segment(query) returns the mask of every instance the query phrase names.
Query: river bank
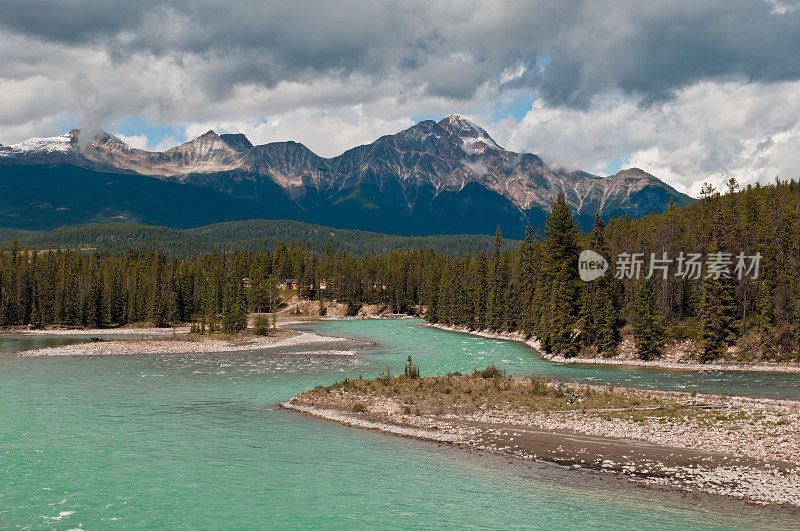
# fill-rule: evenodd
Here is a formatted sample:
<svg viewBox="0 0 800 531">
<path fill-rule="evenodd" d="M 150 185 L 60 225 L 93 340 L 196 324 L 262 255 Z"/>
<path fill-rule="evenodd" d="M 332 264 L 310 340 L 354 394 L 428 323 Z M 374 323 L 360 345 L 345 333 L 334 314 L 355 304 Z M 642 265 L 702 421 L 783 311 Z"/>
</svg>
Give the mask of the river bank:
<svg viewBox="0 0 800 531">
<path fill-rule="evenodd" d="M 339 341 L 339 338 L 298 331 L 280 329 L 272 336 L 258 336 L 247 333 L 227 336 L 178 333 L 154 337 L 138 338 L 123 338 L 103 339 L 99 337 L 91 342 L 19 351 L 15 355 L 24 356 L 97 356 L 184 353 L 234 352 L 271 349 L 303 345 L 309 345 Z M 325 348 L 323 354 L 352 356 L 356 353 L 351 350 L 338 350 Z M 84 335 L 97 336 L 98 330 L 86 330 Z"/>
<path fill-rule="evenodd" d="M 181 324 L 170 327 L 154 327 L 142 324 L 111 328 L 89 329 L 59 326 L 50 326 L 39 329 L 24 327 L 12 327 L 0 330 L 0 335 L 5 334 L 15 336 L 55 336 L 90 337 L 93 341 L 73 344 L 17 351 L 19 356 L 94 356 L 181 353 L 236 352 L 252 350 L 260 350 L 343 341 L 341 337 L 325 336 L 310 332 L 279 328 L 276 334 L 271 336 L 258 336 L 245 332 L 234 335 L 205 335 L 191 334 L 189 325 Z M 285 310 L 277 314 L 277 326 L 282 327 L 312 324 L 317 322 L 351 320 L 387 320 L 412 318 L 410 316 L 395 314 L 362 314 L 354 316 L 325 316 L 298 314 Z M 325 348 L 319 352 L 324 354 L 354 356 L 356 351 Z M 248 320 L 251 327 L 256 314 L 249 314 Z"/>
<path fill-rule="evenodd" d="M 425 323 L 426 326 L 450 332 L 460 333 L 485 338 L 523 343 L 537 351 L 542 359 L 556 363 L 565 364 L 588 364 L 645 367 L 672 370 L 708 372 L 719 371 L 758 372 L 800 373 L 800 366 L 791 364 L 777 363 L 739 363 L 718 361 L 706 363 L 700 363 L 683 359 L 657 359 L 646 361 L 633 357 L 617 358 L 591 357 L 579 357 L 568 358 L 543 352 L 540 342 L 534 338 L 525 338 L 522 334 L 506 332 L 501 333 L 471 330 L 467 328 L 433 323 Z"/>
<path fill-rule="evenodd" d="M 280 404 L 285 408 L 355 427 L 460 446 L 472 450 L 487 451 L 524 459 L 539 459 L 571 467 L 618 474 L 645 485 L 666 487 L 742 499 L 756 503 L 800 507 L 800 402 L 572 385 L 477 373 L 469 376 L 457 374 L 416 379 L 404 377 L 346 381 L 308 391 Z"/>
<path fill-rule="evenodd" d="M 83 328 L 56 326 L 51 326 L 34 329 L 26 327 L 11 327 L 0 330 L 0 334 L 4 333 L 6 334 L 40 336 L 59 336 L 63 335 L 74 336 L 90 336 L 94 337 L 105 336 L 163 336 L 188 333 L 190 329 L 189 325 L 180 325 L 169 327 L 155 327 L 148 325 L 140 326 L 126 326 L 110 328 Z"/>
</svg>

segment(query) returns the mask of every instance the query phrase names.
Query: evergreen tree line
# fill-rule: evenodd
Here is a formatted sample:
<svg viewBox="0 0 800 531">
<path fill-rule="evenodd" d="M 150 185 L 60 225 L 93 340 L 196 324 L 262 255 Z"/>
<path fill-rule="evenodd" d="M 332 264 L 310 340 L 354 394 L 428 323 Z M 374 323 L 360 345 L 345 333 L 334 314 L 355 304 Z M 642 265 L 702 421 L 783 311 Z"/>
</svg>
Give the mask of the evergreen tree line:
<svg viewBox="0 0 800 531">
<path fill-rule="evenodd" d="M 171 258 L 154 251 L 128 251 L 119 256 L 56 250 L 29 252 L 12 243 L 11 249 L 0 253 L 0 326 L 29 325 L 36 327 L 53 324 L 96 327 L 145 322 L 160 326 L 178 322 L 193 322 L 195 331 L 237 331 L 246 327 L 247 312 L 275 312 L 281 296 L 279 285 L 283 279 L 296 279 L 301 297 L 313 299 L 330 299 L 346 303 L 355 311 L 363 304 L 385 304 L 393 313 L 411 312 L 420 307 L 421 282 L 424 278 L 423 263 L 435 254 L 431 251 L 393 251 L 383 255 L 357 257 L 346 252 L 334 253 L 329 249 L 320 255 L 309 252 L 306 248 L 280 243 L 274 251 L 219 253 L 215 252 L 183 258 Z"/>
<path fill-rule="evenodd" d="M 437 252 L 476 253 L 482 250 L 491 250 L 492 239 L 491 235 L 450 235 L 402 236 L 355 230 L 341 229 L 288 220 L 246 220 L 220 223 L 189 229 L 179 229 L 131 224 L 108 223 L 76 227 L 68 227 L 39 232 L 0 229 L 0 247 L 8 249 L 15 238 L 22 247 L 41 250 L 49 248 L 76 249 L 121 254 L 130 249 L 158 249 L 169 257 L 187 257 L 195 253 L 249 251 L 275 249 L 280 242 L 292 242 L 314 252 L 323 253 L 327 247 L 336 252 L 346 251 L 360 256 L 366 253 L 383 254 L 399 249 L 432 249 Z M 505 243 L 508 248 L 516 247 L 517 243 L 512 240 Z"/>
<path fill-rule="evenodd" d="M 482 330 L 517 332 L 537 338 L 545 351 L 567 357 L 583 354 L 615 356 L 623 337 L 633 337 L 639 357 L 649 359 L 661 355 L 668 341 L 696 340 L 701 361 L 710 361 L 726 354 L 731 346 L 741 359 L 800 360 L 800 184 L 780 181 L 770 186 L 749 186 L 741 191 L 733 179 L 723 194 L 704 186 L 703 199 L 680 209 L 671 204 L 667 211 L 637 219 L 626 217 L 604 222 L 598 215 L 591 233 L 580 233 L 562 194 L 548 215 L 543 235 L 529 229 L 516 252 L 503 250 L 499 230 L 492 255 L 465 256 L 455 259 L 439 256 L 440 266 L 433 267 L 425 289 L 428 321 Z M 679 253 L 699 253 L 705 258 L 713 252 L 734 255 L 729 277 L 712 275 L 704 260 L 700 279 L 676 276 Z M 584 282 L 578 278 L 578 255 L 583 248 L 593 250 L 608 259 L 610 270 L 596 281 Z M 620 253 L 643 253 L 644 261 L 639 278 L 615 278 L 615 264 Z M 758 278 L 735 275 L 737 254 L 762 255 Z M 648 279 L 651 253 L 673 259 L 665 279 L 659 269 Z"/>
</svg>

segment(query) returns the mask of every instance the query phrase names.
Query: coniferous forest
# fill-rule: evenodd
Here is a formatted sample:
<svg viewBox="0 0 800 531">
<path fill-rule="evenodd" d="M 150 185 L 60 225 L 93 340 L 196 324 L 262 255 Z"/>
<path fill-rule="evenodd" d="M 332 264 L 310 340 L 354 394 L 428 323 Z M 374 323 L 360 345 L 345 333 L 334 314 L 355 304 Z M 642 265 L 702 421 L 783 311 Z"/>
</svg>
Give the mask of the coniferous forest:
<svg viewBox="0 0 800 531">
<path fill-rule="evenodd" d="M 517 331 L 540 340 L 543 350 L 568 357 L 580 354 L 614 356 L 624 336 L 633 339 L 639 358 L 650 359 L 662 355 L 667 345 L 692 339 L 701 361 L 710 361 L 733 353 L 738 359 L 800 361 L 800 185 L 794 181 L 740 190 L 733 179 L 722 194 L 706 186 L 701 200 L 682 208 L 671 207 L 664 213 L 633 220 L 625 216 L 606 223 L 598 217 L 590 234 L 578 233 L 572 214 L 561 196 L 548 216 L 544 235 L 529 232 L 516 252 L 500 252 L 498 233 L 494 254 L 445 260 L 426 285 L 428 321 L 496 331 Z M 603 255 L 612 265 L 606 275 L 589 283 L 578 280 L 578 254 L 580 249 L 591 249 Z M 717 275 L 713 262 L 702 262 L 697 275 L 678 275 L 680 253 L 722 257 L 728 263 Z M 640 277 L 615 274 L 613 263 L 621 253 L 644 255 Z M 737 275 L 737 256 L 761 254 L 759 275 Z M 658 269 L 648 278 L 651 253 L 655 253 Z M 665 255 L 674 261 L 668 264 L 658 262 Z"/>
<path fill-rule="evenodd" d="M 0 229 L 0 247 L 8 249 L 15 238 L 21 247 L 42 250 L 51 247 L 61 249 L 74 249 L 121 254 L 130 249 L 158 249 L 169 257 L 186 257 L 194 253 L 220 252 L 239 250 L 259 251 L 265 249 L 275 249 L 280 242 L 294 242 L 320 254 L 327 248 L 337 251 L 347 251 L 356 255 L 385 253 L 398 249 L 432 249 L 439 252 L 468 252 L 491 251 L 492 235 L 463 235 L 399 236 L 359 230 L 341 229 L 288 220 L 251 219 L 251 220 L 225 222 L 188 229 L 183 229 L 122 223 L 106 223 L 73 227 L 65 227 L 47 231 L 29 231 Z M 515 246 L 519 242 L 507 240 L 506 247 Z"/>
<path fill-rule="evenodd" d="M 152 251 L 128 251 L 119 256 L 56 250 L 30 252 L 14 246 L 0 257 L 0 285 L 2 289 L 2 306 L 0 310 L 0 326 L 61 324 L 92 327 L 127 324 L 146 321 L 156 326 L 200 320 L 215 328 L 232 313 L 240 315 L 249 312 L 275 312 L 279 300 L 279 283 L 285 279 L 296 279 L 300 296 L 311 299 L 328 298 L 356 307 L 364 303 L 387 303 L 396 312 L 407 312 L 420 303 L 419 293 L 424 278 L 422 264 L 432 262 L 433 251 L 395 251 L 379 256 L 365 255 L 359 258 L 346 252 L 334 253 L 329 250 L 319 255 L 311 253 L 304 247 L 280 243 L 274 251 L 252 252 L 210 253 L 177 259 Z"/>
<path fill-rule="evenodd" d="M 300 297 L 336 301 L 356 310 L 363 304 L 382 304 L 392 313 L 422 313 L 429 322 L 497 332 L 518 332 L 538 339 L 544 351 L 567 357 L 579 355 L 612 356 L 631 341 L 639 358 L 654 359 L 676 344 L 691 342 L 703 362 L 730 356 L 752 360 L 800 361 L 800 185 L 794 181 L 740 189 L 733 180 L 722 193 L 706 187 L 701 201 L 637 219 L 617 218 L 606 223 L 598 216 L 590 233 L 581 233 L 563 195 L 554 203 L 542 233 L 528 229 L 524 240 L 509 250 L 498 230 L 491 252 L 455 254 L 430 250 L 399 250 L 358 256 L 329 246 L 317 253 L 302 245 L 279 243 L 274 249 L 213 252 L 176 258 L 155 250 L 129 250 L 119 254 L 64 250 L 28 251 L 14 242 L 0 255 L 0 326 L 57 324 L 92 327 L 148 322 L 158 326 L 189 321 L 230 332 L 243 328 L 247 312 L 274 312 L 280 300 L 279 281 L 296 278 Z M 588 248 L 608 259 L 607 274 L 587 283 L 578 278 L 578 254 Z M 638 273 L 619 271 L 622 254 L 641 256 Z M 756 276 L 749 262 L 747 275 L 738 270 L 737 256 L 761 256 Z M 690 261 L 680 258 L 694 255 L 705 257 L 695 275 L 684 274 Z"/>
</svg>

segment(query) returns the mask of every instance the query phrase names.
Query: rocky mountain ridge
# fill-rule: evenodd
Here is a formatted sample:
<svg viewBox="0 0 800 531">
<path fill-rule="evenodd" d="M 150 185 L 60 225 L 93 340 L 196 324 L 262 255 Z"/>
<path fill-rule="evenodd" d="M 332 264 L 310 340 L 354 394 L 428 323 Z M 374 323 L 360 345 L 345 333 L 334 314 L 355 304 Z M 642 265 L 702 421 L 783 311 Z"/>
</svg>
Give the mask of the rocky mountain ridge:
<svg viewBox="0 0 800 531">
<path fill-rule="evenodd" d="M 215 190 L 237 198 L 264 202 L 266 196 L 281 196 L 293 206 L 282 213 L 309 221 L 375 230 L 391 230 L 391 226 L 358 226 L 359 212 L 376 223 L 379 216 L 399 221 L 405 217 L 428 216 L 432 222 L 443 218 L 447 233 L 459 226 L 458 220 L 476 215 L 484 221 L 477 225 L 467 218 L 464 231 L 488 232 L 491 225 L 517 224 L 539 225 L 559 192 L 563 192 L 581 220 L 591 219 L 596 211 L 605 217 L 628 214 L 635 216 L 665 209 L 671 197 L 678 206 L 693 200 L 638 168 L 627 169 L 609 177 L 551 167 L 535 154 L 514 152 L 501 148 L 484 129 L 456 114 L 438 121 L 426 120 L 393 135 L 386 135 L 369 144 L 354 147 L 335 157 L 322 158 L 300 143 L 289 141 L 254 146 L 244 135 L 209 132 L 161 153 L 135 149 L 113 135 L 102 131 L 87 140 L 79 129 L 51 139 L 33 139 L 11 146 L 0 146 L 0 168 L 4 165 L 71 165 L 104 173 L 133 174 Z"/>
</svg>

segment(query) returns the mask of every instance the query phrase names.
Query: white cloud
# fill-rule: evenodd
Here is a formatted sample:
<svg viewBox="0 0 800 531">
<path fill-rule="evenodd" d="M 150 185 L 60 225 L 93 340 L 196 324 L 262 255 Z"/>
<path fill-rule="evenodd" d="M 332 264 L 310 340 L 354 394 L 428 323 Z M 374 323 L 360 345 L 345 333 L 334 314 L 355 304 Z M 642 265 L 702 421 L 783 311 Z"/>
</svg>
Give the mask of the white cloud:
<svg viewBox="0 0 800 531">
<path fill-rule="evenodd" d="M 750 83 L 732 82 L 701 82 L 676 92 L 674 99 L 647 106 L 630 97 L 610 96 L 595 99 L 587 109 L 556 108 L 538 100 L 519 124 L 510 119 L 501 121 L 488 128 L 498 141 L 513 150 L 536 152 L 547 162 L 571 168 L 581 168 L 600 173 L 614 159 L 623 159 L 623 167 L 638 166 L 683 191 L 696 196 L 703 182 L 707 181 L 719 186 L 731 176 L 743 183 L 768 182 L 778 175 L 784 178 L 798 178 L 800 165 L 800 82 Z"/>
<path fill-rule="evenodd" d="M 148 124 L 167 125 L 192 137 L 213 128 L 219 132 L 243 132 L 255 143 L 297 139 L 319 154 L 329 156 L 411 125 L 411 117 L 460 113 L 485 126 L 503 147 L 540 154 L 546 161 L 600 173 L 615 159 L 638 166 L 693 194 L 704 180 L 719 182 L 733 175 L 743 182 L 795 176 L 800 154 L 800 63 L 796 49 L 800 17 L 797 0 L 652 1 L 643 4 L 540 1 L 434 3 L 418 0 L 389 4 L 351 2 L 309 7 L 300 1 L 275 5 L 197 0 L 189 10 L 181 2 L 161 6 L 110 0 L 97 6 L 78 2 L 61 3 L 59 17 L 41 17 L 42 2 L 26 0 L 0 11 L 0 95 L 0 143 L 11 144 L 33 136 L 52 136 L 75 124 L 91 129 L 118 125 L 119 118 L 133 116 Z M 520 124 L 510 118 L 492 124 L 494 110 L 510 103 L 518 93 L 540 98 Z M 162 150 L 182 142 L 183 138 L 169 137 L 148 148 Z M 150 144 L 146 130 L 130 143 Z"/>
<path fill-rule="evenodd" d="M 148 148 L 152 151 L 165 151 L 182 143 L 187 139 L 180 140 L 174 136 L 168 136 L 163 138 L 155 145 Z"/>
<path fill-rule="evenodd" d="M 143 134 L 128 136 L 117 133 L 113 134 L 131 147 L 144 150 L 149 148 L 149 141 L 147 136 Z"/>
<path fill-rule="evenodd" d="M 800 9 L 800 2 L 797 0 L 766 0 L 766 3 L 772 7 L 771 11 L 772 13 L 781 15 L 789 13 L 794 13 Z"/>
<path fill-rule="evenodd" d="M 253 144 L 258 144 L 291 140 L 302 143 L 318 155 L 327 157 L 339 155 L 344 151 L 358 145 L 372 142 L 382 135 L 395 133 L 412 125 L 413 121 L 407 118 L 387 119 L 364 114 L 362 106 L 351 106 L 330 110 L 317 110 L 304 108 L 267 116 L 264 121 L 220 121 L 198 122 L 190 124 L 186 127 L 187 137 L 193 138 L 211 129 L 215 130 L 218 134 L 239 132 L 244 133 Z"/>
</svg>

